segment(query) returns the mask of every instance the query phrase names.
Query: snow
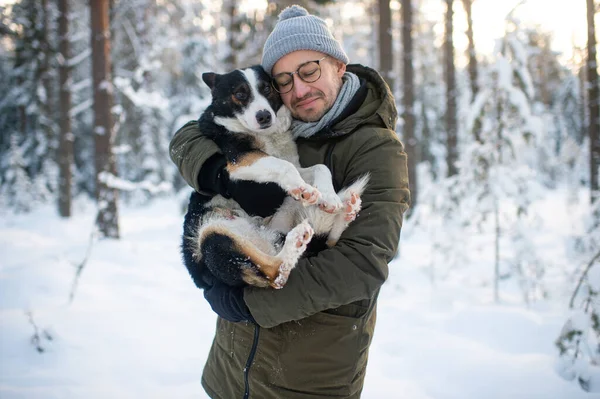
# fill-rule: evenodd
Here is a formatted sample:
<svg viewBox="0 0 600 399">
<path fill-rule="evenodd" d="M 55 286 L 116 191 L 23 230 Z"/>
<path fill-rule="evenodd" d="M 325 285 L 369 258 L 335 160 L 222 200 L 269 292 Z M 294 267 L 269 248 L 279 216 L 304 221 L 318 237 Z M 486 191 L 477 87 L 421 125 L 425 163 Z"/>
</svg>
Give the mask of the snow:
<svg viewBox="0 0 600 399">
<path fill-rule="evenodd" d="M 0 397 L 13 399 L 92 398 L 206 398 L 199 380 L 213 338 L 216 317 L 187 274 L 179 254 L 179 237 L 182 229 L 181 196 L 161 198 L 144 207 L 120 206 L 121 240 L 98 240 L 92 234 L 96 206 L 88 202 L 76 200 L 72 219 L 60 219 L 49 205 L 27 214 L 15 214 L 0 208 L 0 374 Z M 390 276 L 380 295 L 375 336 L 371 348 L 363 398 L 452 399 L 588 399 L 600 396 L 582 391 L 576 382 L 561 378 L 559 371 L 569 366 L 560 363 L 554 343 L 569 315 L 564 297 L 531 303 L 529 307 L 515 301 L 493 304 L 491 285 L 468 283 L 468 276 L 430 282 L 427 254 L 431 247 L 427 233 L 407 224 L 401 243 L 401 255 L 390 263 Z M 561 247 L 568 210 L 563 209 L 564 197 L 554 195 L 538 208 L 547 222 L 538 239 Z M 85 259 L 89 248 L 89 256 L 78 281 L 73 300 L 69 301 L 77 266 Z M 598 370 L 589 367 L 590 385 L 598 384 Z M 492 265 L 480 264 L 480 276 L 490 276 Z M 30 341 L 37 328 L 41 354 Z M 451 273 L 474 273 L 455 268 Z"/>
<path fill-rule="evenodd" d="M 111 81 L 107 80 L 102 80 L 98 85 L 98 90 L 103 91 L 103 90 L 109 92 L 107 93 L 112 93 L 113 89 L 113 84 Z"/>
<path fill-rule="evenodd" d="M 589 271 L 587 275 L 588 283 L 591 289 L 595 292 L 600 292 L 600 266 L 596 265 L 594 265 Z"/>
<path fill-rule="evenodd" d="M 155 108 L 160 110 L 164 110 L 168 109 L 169 103 L 168 99 L 166 98 L 158 92 L 154 92 L 141 89 L 137 91 L 131 86 L 130 80 L 119 77 L 115 77 L 114 82 L 118 89 L 135 104 L 140 107 L 151 108 Z"/>
<path fill-rule="evenodd" d="M 106 130 L 105 127 L 101 126 L 95 126 L 94 129 L 94 133 L 97 135 L 102 136 L 106 134 Z"/>
<path fill-rule="evenodd" d="M 168 182 L 164 181 L 158 184 L 155 184 L 147 180 L 139 182 L 133 182 L 122 179 L 108 172 L 101 172 L 98 177 L 101 182 L 105 183 L 108 187 L 117 189 L 123 191 L 145 190 L 152 194 L 165 193 L 172 191 L 172 184 Z"/>
</svg>

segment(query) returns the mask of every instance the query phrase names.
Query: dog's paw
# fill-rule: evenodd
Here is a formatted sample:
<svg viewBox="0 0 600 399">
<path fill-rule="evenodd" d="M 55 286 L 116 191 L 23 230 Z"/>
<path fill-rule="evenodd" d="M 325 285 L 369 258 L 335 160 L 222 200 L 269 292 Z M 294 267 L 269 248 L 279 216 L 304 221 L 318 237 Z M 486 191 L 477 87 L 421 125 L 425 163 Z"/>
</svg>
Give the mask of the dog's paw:
<svg viewBox="0 0 600 399">
<path fill-rule="evenodd" d="M 305 183 L 304 185 L 290 189 L 288 192 L 289 195 L 296 200 L 301 201 L 303 205 L 312 205 L 316 204 L 321 196 L 320 192 L 315 188 Z"/>
<path fill-rule="evenodd" d="M 325 212 L 332 214 L 336 213 L 340 211 L 344 205 L 342 201 L 338 195 L 334 193 L 330 194 L 322 194 L 322 195 L 318 203 L 319 208 Z"/>
<path fill-rule="evenodd" d="M 357 193 L 353 192 L 349 192 L 347 197 L 344 201 L 344 210 L 343 208 L 344 216 L 344 220 L 347 222 L 351 222 L 355 220 L 358 214 L 361 209 L 362 202 L 360 197 Z"/>
<path fill-rule="evenodd" d="M 279 268 L 279 273 L 270 286 L 276 289 L 281 289 L 286 283 L 289 277 L 291 271 L 295 266 L 299 258 L 305 251 L 308 243 L 310 242 L 314 234 L 314 230 L 306 220 L 293 228 L 287 235 L 284 246 L 284 247 L 280 254 L 282 258 L 282 263 Z"/>
<path fill-rule="evenodd" d="M 275 289 L 280 289 L 284 287 L 288 280 L 290 271 L 286 271 L 288 272 L 280 272 L 279 274 L 271 284 L 270 282 L 270 286 Z"/>
<path fill-rule="evenodd" d="M 286 243 L 289 239 L 293 243 L 293 247 L 295 247 L 298 252 L 298 256 L 302 254 L 306 249 L 307 244 L 310 242 L 315 232 L 306 219 L 304 221 L 295 227 L 290 231 L 286 237 Z"/>
</svg>

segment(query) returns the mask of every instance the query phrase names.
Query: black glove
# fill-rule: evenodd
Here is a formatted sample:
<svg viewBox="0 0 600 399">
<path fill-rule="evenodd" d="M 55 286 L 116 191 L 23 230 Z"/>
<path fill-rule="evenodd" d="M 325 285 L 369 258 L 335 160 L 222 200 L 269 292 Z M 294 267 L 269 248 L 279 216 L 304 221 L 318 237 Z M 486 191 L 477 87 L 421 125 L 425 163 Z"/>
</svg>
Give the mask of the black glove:
<svg viewBox="0 0 600 399">
<path fill-rule="evenodd" d="M 200 171 L 198 178 L 198 183 L 201 189 L 212 194 L 218 194 L 226 196 L 227 192 L 227 187 L 229 183 L 229 177 L 226 171 L 226 160 L 224 156 L 220 154 L 215 154 L 204 163 Z"/>
<path fill-rule="evenodd" d="M 215 280 L 212 286 L 204 290 L 204 294 L 205 298 L 215 313 L 224 319 L 233 322 L 249 321 L 255 323 L 255 321 L 243 299 L 243 291 L 244 287 L 232 287 L 217 280 Z"/>
<path fill-rule="evenodd" d="M 230 180 L 229 175 L 226 169 L 226 161 L 224 155 L 216 154 L 207 160 L 204 164 L 199 174 L 198 183 L 203 190 L 222 195 L 226 198 L 233 198 L 249 215 L 254 216 L 266 217 L 274 214 L 277 209 L 283 202 L 287 194 L 280 186 L 274 183 L 258 183 L 253 181 L 243 180 Z"/>
</svg>

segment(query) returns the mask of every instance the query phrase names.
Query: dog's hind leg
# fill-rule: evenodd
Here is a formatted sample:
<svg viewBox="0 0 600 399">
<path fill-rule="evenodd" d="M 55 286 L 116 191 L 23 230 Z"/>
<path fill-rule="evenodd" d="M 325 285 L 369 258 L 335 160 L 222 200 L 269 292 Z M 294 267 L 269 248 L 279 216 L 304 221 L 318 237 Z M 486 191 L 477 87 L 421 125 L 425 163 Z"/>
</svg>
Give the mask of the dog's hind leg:
<svg viewBox="0 0 600 399">
<path fill-rule="evenodd" d="M 343 205 L 341 199 L 335 191 L 330 170 L 323 164 L 317 164 L 310 167 L 299 169 L 299 173 L 304 180 L 316 188 L 322 194 L 318 201 L 319 208 L 328 213 L 335 213 L 341 209 Z"/>
<path fill-rule="evenodd" d="M 335 245 L 344 231 L 352 221 L 354 221 L 362 207 L 362 202 L 361 197 L 369 181 L 369 174 L 363 176 L 351 185 L 341 190 L 338 194 L 344 205 L 342 210 L 336 214 L 333 225 L 328 235 L 327 242 L 327 246 L 331 247 Z"/>
<path fill-rule="evenodd" d="M 255 286 L 262 287 L 270 286 L 278 289 L 283 287 L 291 270 L 295 265 L 299 257 L 306 250 L 306 245 L 312 237 L 312 229 L 306 223 L 292 230 L 286 238 L 286 242 L 278 255 L 267 254 L 251 241 L 234 233 L 220 225 L 205 226 L 200 233 L 198 238 L 200 257 L 207 267 L 218 279 L 230 285 L 240 285 L 244 283 Z M 283 272 L 284 278 L 280 277 Z"/>
<path fill-rule="evenodd" d="M 291 270 L 295 267 L 300 256 L 305 252 L 307 245 L 311 240 L 314 232 L 308 221 L 305 220 L 294 228 L 287 234 L 284 246 L 280 253 L 276 256 L 282 260 L 282 262 L 279 268 L 279 274 L 271 286 L 277 289 L 282 288 L 287 282 Z"/>
</svg>

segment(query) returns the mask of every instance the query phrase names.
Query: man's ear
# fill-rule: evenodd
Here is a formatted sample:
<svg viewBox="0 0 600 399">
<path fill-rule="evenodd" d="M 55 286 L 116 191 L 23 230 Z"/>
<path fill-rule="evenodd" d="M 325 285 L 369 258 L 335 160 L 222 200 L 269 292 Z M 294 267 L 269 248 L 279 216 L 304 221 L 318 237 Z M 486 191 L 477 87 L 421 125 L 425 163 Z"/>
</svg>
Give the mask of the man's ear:
<svg viewBox="0 0 600 399">
<path fill-rule="evenodd" d="M 208 86 L 211 90 L 215 87 L 219 75 L 215 73 L 211 72 L 207 72 L 202 74 L 202 78 L 203 80 Z"/>
<path fill-rule="evenodd" d="M 343 62 L 336 60 L 336 72 L 338 76 L 339 77 L 341 78 L 344 74 L 346 71 L 346 64 L 343 63 Z"/>
</svg>

